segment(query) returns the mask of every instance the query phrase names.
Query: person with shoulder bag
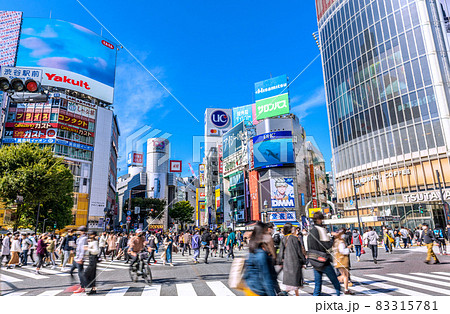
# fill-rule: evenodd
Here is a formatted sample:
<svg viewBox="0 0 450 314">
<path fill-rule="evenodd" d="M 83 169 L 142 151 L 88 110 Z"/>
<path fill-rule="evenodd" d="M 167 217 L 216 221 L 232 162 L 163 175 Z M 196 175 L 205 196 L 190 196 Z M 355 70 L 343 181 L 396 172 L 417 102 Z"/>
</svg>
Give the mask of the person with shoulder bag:
<svg viewBox="0 0 450 314">
<path fill-rule="evenodd" d="M 338 296 L 340 295 L 340 284 L 335 271 L 331 263 L 330 249 L 332 248 L 332 241 L 326 229 L 323 225 L 324 215 L 320 212 L 315 212 L 313 218 L 314 226 L 311 230 L 308 237 L 308 258 L 310 263 L 314 269 L 314 276 L 315 286 L 313 296 L 320 296 L 322 288 L 322 277 L 325 273 L 332 283 Z"/>
<path fill-rule="evenodd" d="M 333 249 L 335 262 L 335 266 L 341 275 L 337 278 L 344 283 L 344 294 L 349 295 L 355 294 L 349 290 L 349 281 L 350 276 L 349 271 L 350 266 L 349 257 L 350 251 L 347 244 L 349 244 L 345 240 L 345 229 L 340 229 L 335 235 L 335 240 L 333 245 Z"/>
<path fill-rule="evenodd" d="M 278 285 L 277 276 L 272 261 L 272 259 L 264 249 L 265 241 L 265 236 L 268 232 L 267 225 L 261 222 L 258 222 L 254 227 L 252 234 L 249 241 L 249 254 L 247 259 L 243 268 L 244 293 L 248 296 L 276 296 L 280 290 Z"/>
</svg>

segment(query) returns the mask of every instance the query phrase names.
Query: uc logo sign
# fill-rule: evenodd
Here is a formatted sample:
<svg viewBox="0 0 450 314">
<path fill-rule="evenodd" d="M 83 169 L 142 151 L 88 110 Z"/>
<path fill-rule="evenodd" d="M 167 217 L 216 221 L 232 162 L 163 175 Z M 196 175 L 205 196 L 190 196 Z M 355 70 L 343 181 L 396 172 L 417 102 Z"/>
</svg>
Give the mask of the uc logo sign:
<svg viewBox="0 0 450 314">
<path fill-rule="evenodd" d="M 218 127 L 225 127 L 229 122 L 229 117 L 224 111 L 220 110 L 217 110 L 213 112 L 211 116 L 211 120 L 214 125 Z"/>
</svg>

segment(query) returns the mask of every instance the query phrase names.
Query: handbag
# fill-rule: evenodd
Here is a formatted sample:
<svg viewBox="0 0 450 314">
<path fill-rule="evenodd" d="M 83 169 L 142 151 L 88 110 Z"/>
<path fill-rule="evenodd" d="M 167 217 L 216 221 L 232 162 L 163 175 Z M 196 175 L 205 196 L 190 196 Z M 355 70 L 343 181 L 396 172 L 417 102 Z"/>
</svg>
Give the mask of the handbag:
<svg viewBox="0 0 450 314">
<path fill-rule="evenodd" d="M 244 278 L 245 264 L 245 259 L 243 258 L 235 258 L 232 263 L 229 276 L 228 282 L 228 286 L 233 289 L 243 290 L 246 287 Z"/>
<path fill-rule="evenodd" d="M 361 254 L 365 254 L 366 253 L 364 249 L 365 248 L 361 248 Z"/>
<path fill-rule="evenodd" d="M 308 259 L 310 263 L 315 269 L 319 270 L 325 267 L 326 263 L 330 260 L 330 255 L 326 252 L 319 251 L 310 249 L 308 252 Z"/>
</svg>

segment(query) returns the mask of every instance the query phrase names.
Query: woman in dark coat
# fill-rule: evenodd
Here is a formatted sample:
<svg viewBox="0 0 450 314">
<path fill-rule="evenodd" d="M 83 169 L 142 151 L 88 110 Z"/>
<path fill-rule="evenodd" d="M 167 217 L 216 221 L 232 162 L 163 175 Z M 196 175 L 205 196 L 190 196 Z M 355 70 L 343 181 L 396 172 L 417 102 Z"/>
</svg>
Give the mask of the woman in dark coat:
<svg viewBox="0 0 450 314">
<path fill-rule="evenodd" d="M 284 233 L 284 237 L 281 242 L 280 249 L 278 256 L 278 263 L 283 266 L 283 284 L 286 291 L 295 291 L 297 297 L 299 294 L 299 289 L 303 284 L 303 279 L 302 268 L 307 263 L 299 240 L 291 223 L 286 223 L 283 229 Z"/>
</svg>

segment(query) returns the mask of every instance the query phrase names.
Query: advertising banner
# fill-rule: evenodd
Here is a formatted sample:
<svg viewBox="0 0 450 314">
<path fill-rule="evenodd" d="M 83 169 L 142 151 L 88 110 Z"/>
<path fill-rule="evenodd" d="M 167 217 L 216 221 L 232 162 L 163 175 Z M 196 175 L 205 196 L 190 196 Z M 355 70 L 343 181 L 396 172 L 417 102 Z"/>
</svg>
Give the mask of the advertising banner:
<svg viewBox="0 0 450 314">
<path fill-rule="evenodd" d="M 294 211 L 285 211 L 281 212 L 269 212 L 269 221 L 273 222 L 284 221 L 296 221 L 296 212 Z"/>
<path fill-rule="evenodd" d="M 202 189 L 205 185 L 205 165 L 203 164 L 199 164 L 199 185 Z"/>
<path fill-rule="evenodd" d="M 288 85 L 287 80 L 287 75 L 282 75 L 273 78 L 255 83 L 255 101 L 258 101 L 264 99 L 282 94 L 287 93 L 287 89 Z"/>
<path fill-rule="evenodd" d="M 67 107 L 67 111 L 71 113 L 80 115 L 88 118 L 95 119 L 95 109 L 75 103 L 75 102 L 68 101 Z"/>
<path fill-rule="evenodd" d="M 14 66 L 16 58 L 18 44 L 20 33 L 22 18 L 22 12 L 16 11 L 0 11 L 0 66 Z"/>
<path fill-rule="evenodd" d="M 2 142 L 5 143 L 24 143 L 26 142 L 44 144 L 53 144 L 57 141 L 53 138 L 3 138 Z"/>
<path fill-rule="evenodd" d="M 219 210 L 221 206 L 220 199 L 220 187 L 216 187 L 215 192 L 215 208 L 217 212 L 218 208 Z"/>
<path fill-rule="evenodd" d="M 292 131 L 278 131 L 260 135 L 252 138 L 253 150 L 250 151 L 250 166 L 252 165 L 256 168 L 265 168 L 276 167 L 294 163 L 294 152 L 292 138 Z"/>
<path fill-rule="evenodd" d="M 245 131 L 244 123 L 242 122 L 241 122 L 226 133 L 223 137 L 223 158 L 225 159 L 229 157 L 231 155 L 242 149 L 242 139 L 244 139 Z"/>
<path fill-rule="evenodd" d="M 220 144 L 218 146 L 218 161 L 219 175 L 222 175 L 223 173 L 223 146 L 224 145 Z"/>
<path fill-rule="evenodd" d="M 11 80 L 15 78 L 18 78 L 24 81 L 29 80 L 27 79 L 32 79 L 40 83 L 42 80 L 42 70 L 38 69 L 29 68 L 17 67 L 8 67 L 2 66 L 0 70 L 0 75 L 1 77 L 5 77 Z"/>
<path fill-rule="evenodd" d="M 113 103 L 113 94 L 115 75 L 116 47 L 112 44 L 93 32 L 81 26 L 68 22 L 52 19 L 30 18 L 23 19 L 16 65 L 43 69 L 44 75 L 42 84 L 45 85 L 65 88 L 77 91 L 100 99 L 109 103 Z"/>
<path fill-rule="evenodd" d="M 142 166 L 143 164 L 144 153 L 133 152 L 129 152 L 127 158 L 127 166 Z"/>
<path fill-rule="evenodd" d="M 309 208 L 308 211 L 309 216 L 307 217 L 312 218 L 314 217 L 314 213 L 316 212 L 320 212 L 323 210 L 320 208 Z"/>
<path fill-rule="evenodd" d="M 148 177 L 147 186 L 149 190 L 153 190 L 153 198 L 164 199 L 166 196 L 166 184 L 167 174 L 165 173 L 148 173 Z"/>
<path fill-rule="evenodd" d="M 72 117 L 69 116 L 61 113 L 59 113 L 58 121 L 61 123 L 64 123 L 79 127 L 86 129 L 88 129 L 89 123 L 87 120 L 80 119 Z"/>
<path fill-rule="evenodd" d="M 170 160 L 169 166 L 169 170 L 170 172 L 174 172 L 181 173 L 182 171 L 182 161 L 180 160 Z"/>
<path fill-rule="evenodd" d="M 62 145 L 79 149 L 82 149 L 90 151 L 94 151 L 94 148 L 91 146 L 86 145 L 69 141 L 66 140 L 56 139 L 56 144 L 58 144 Z"/>
<path fill-rule="evenodd" d="M 14 130 L 13 135 L 14 138 L 55 138 L 56 136 L 56 129 L 37 130 L 29 128 L 19 128 Z"/>
<path fill-rule="evenodd" d="M 289 95 L 287 93 L 276 96 L 271 97 L 256 102 L 256 117 L 258 121 L 262 119 L 281 115 L 285 114 L 289 114 L 290 110 L 289 105 Z"/>
<path fill-rule="evenodd" d="M 313 164 L 310 164 L 310 174 L 311 188 L 311 192 L 313 200 L 313 207 L 315 208 L 317 207 L 316 190 L 315 179 L 314 168 Z"/>
<path fill-rule="evenodd" d="M 249 126 L 253 125 L 256 119 L 256 115 L 254 119 L 254 111 L 255 107 L 253 103 L 249 105 L 242 106 L 240 107 L 236 107 L 232 109 L 233 125 L 233 127 L 237 125 L 243 121 L 245 126 Z"/>
<path fill-rule="evenodd" d="M 255 220 L 256 221 L 261 219 L 260 215 L 259 200 L 258 185 L 259 177 L 259 173 L 254 170 L 249 172 L 249 186 L 250 200 L 250 204 L 251 220 Z"/>
<path fill-rule="evenodd" d="M 276 179 L 270 179 L 271 193 L 271 200 L 272 208 L 294 208 L 295 206 L 294 188 L 293 183 L 294 182 L 292 178 L 278 178 Z"/>
<path fill-rule="evenodd" d="M 205 114 L 205 136 L 221 136 L 229 130 L 232 126 L 232 111 L 233 110 L 229 109 L 207 108 Z"/>
</svg>

